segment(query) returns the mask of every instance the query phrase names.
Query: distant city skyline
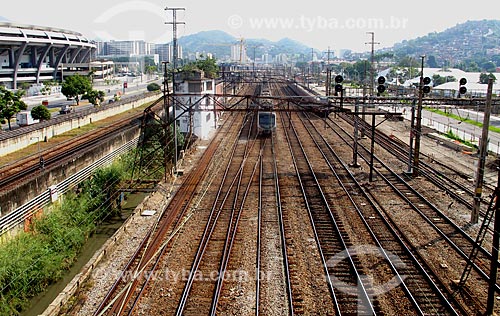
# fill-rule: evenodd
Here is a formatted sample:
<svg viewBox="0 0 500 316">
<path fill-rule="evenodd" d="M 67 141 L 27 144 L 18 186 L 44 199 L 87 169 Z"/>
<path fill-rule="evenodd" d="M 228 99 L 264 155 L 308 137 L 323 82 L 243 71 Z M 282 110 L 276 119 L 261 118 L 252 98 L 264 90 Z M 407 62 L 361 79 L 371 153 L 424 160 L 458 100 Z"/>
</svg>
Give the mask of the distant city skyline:
<svg viewBox="0 0 500 316">
<path fill-rule="evenodd" d="M 164 23 L 173 21 L 171 11 L 164 11 L 165 7 L 184 7 L 186 11 L 178 11 L 177 16 L 178 20 L 187 24 L 178 26 L 178 37 L 208 30 L 222 30 L 236 37 L 251 38 L 264 38 L 275 41 L 287 37 L 319 50 L 334 49 L 350 49 L 357 52 L 369 51 L 370 46 L 366 44 L 371 39 L 367 32 L 375 32 L 376 48 L 390 47 L 399 42 L 427 35 L 432 32 L 439 32 L 469 20 L 498 19 L 497 9 L 499 5 L 492 5 L 491 1 L 479 0 L 467 6 L 454 2 L 452 4 L 426 0 L 403 3 L 395 0 L 377 1 L 338 2 L 308 1 L 299 6 L 289 2 L 276 2 L 256 0 L 245 2 L 225 1 L 197 2 L 193 0 L 175 1 L 142 0 L 132 1 L 109 0 L 105 1 L 88 0 L 78 5 L 59 0 L 29 1 L 28 5 L 14 2 L 2 9 L 2 16 L 9 21 L 19 23 L 62 28 L 82 33 L 86 37 L 97 40 L 122 40 L 141 39 L 155 43 L 166 43 L 172 40 L 172 26 Z"/>
</svg>

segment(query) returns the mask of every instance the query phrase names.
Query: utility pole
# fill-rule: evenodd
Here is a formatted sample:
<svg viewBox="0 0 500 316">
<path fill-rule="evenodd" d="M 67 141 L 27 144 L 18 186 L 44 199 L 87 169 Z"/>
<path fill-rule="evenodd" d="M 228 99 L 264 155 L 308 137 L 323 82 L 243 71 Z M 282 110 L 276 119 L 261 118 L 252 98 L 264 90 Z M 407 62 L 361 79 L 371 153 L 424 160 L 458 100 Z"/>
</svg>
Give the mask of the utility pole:
<svg viewBox="0 0 500 316">
<path fill-rule="evenodd" d="M 167 100 L 167 96 L 170 94 L 168 84 L 168 80 L 167 65 L 170 63 L 167 61 L 162 61 L 162 63 L 164 66 L 164 78 L 163 83 L 164 89 L 163 87 L 164 104 L 164 108 L 166 120 L 167 122 L 170 120 L 169 115 L 169 110 Z"/>
<path fill-rule="evenodd" d="M 419 161 L 420 147 L 421 131 L 422 127 L 421 124 L 422 116 L 423 84 L 423 75 L 425 55 L 421 56 L 421 70 L 419 86 L 418 95 L 418 103 L 416 116 L 415 135 L 415 150 L 413 168 L 413 175 L 414 177 L 418 176 L 419 170 Z"/>
<path fill-rule="evenodd" d="M 371 44 L 371 57 L 370 76 L 370 96 L 372 96 L 374 91 L 374 45 L 376 44 L 380 44 L 379 42 L 375 42 L 374 39 L 374 32 L 367 32 L 367 34 L 371 34 L 371 41 L 364 44 Z"/>
<path fill-rule="evenodd" d="M 307 79 L 307 87 L 310 88 L 310 84 L 309 86 L 310 81 L 313 76 L 313 64 L 314 54 L 314 50 L 315 49 L 311 48 L 311 64 L 309 68 L 309 75 Z"/>
<path fill-rule="evenodd" d="M 479 213 L 481 201 L 483 183 L 484 181 L 484 171 L 486 159 L 488 155 L 488 137 L 490 118 L 492 99 L 492 93 L 493 81 L 491 77 L 488 81 L 487 96 L 486 104 L 484 112 L 483 126 L 481 139 L 480 142 L 479 155 L 478 168 L 476 173 L 475 188 L 475 193 L 472 210 L 471 217 L 471 223 L 474 224 L 478 223 Z"/>
<path fill-rule="evenodd" d="M 176 91 L 175 78 L 177 67 L 178 52 L 177 41 L 177 24 L 185 24 L 185 22 L 177 22 L 177 11 L 184 10 L 186 8 L 168 8 L 168 7 L 164 9 L 167 11 L 172 11 L 173 18 L 172 22 L 165 22 L 165 24 L 172 25 L 173 29 L 173 70 L 172 75 L 173 95 L 172 99 L 173 119 L 174 119 L 173 126 L 174 151 L 174 173 L 178 172 L 177 171 L 177 130 L 176 107 L 175 97 Z"/>
<path fill-rule="evenodd" d="M 164 76 L 163 85 L 163 107 L 164 113 L 163 115 L 166 122 L 170 121 L 169 113 L 168 98 L 170 95 L 168 84 L 168 76 L 167 67 L 169 63 L 168 61 L 161 61 L 164 67 L 164 71 L 163 78 Z M 168 164 L 168 138 L 167 136 L 169 132 L 169 127 L 166 123 L 164 126 L 165 139 L 164 150 L 164 162 L 165 169 Z M 164 176 L 164 181 L 168 180 L 167 179 L 167 174 L 165 171 Z"/>
<path fill-rule="evenodd" d="M 349 165 L 354 168 L 359 168 L 360 166 L 357 161 L 358 151 L 358 131 L 359 119 L 358 115 L 359 111 L 359 106 L 358 101 L 356 98 L 355 105 L 355 112 L 356 114 L 353 116 L 354 120 L 354 135 L 353 156 L 353 162 Z"/>
<path fill-rule="evenodd" d="M 326 74 L 327 76 L 325 82 L 325 94 L 326 96 L 330 96 L 331 84 L 331 73 L 330 60 L 330 56 L 331 50 L 330 52 L 330 47 L 328 47 L 327 56 L 327 69 Z"/>
<path fill-rule="evenodd" d="M 365 126 L 364 128 L 365 121 L 366 101 L 366 88 L 367 68 L 367 60 L 364 60 L 364 75 L 362 91 L 363 95 L 362 94 L 363 99 L 362 110 L 362 120 L 363 124 L 361 127 L 361 138 L 365 139 Z"/>
<path fill-rule="evenodd" d="M 500 168 L 499 170 L 497 181 L 497 186 L 495 190 L 496 198 L 494 208 L 495 216 L 493 233 L 492 250 L 492 257 L 490 265 L 490 278 L 487 297 L 487 304 L 485 316 L 489 316 L 496 315 L 494 311 L 496 296 L 496 286 L 498 271 L 498 261 L 500 242 L 500 178 Z M 489 79 L 489 88 L 492 81 L 492 79 Z"/>
<path fill-rule="evenodd" d="M 414 98 L 412 102 L 411 109 L 411 124 L 410 131 L 409 148 L 408 167 L 408 171 L 407 169 L 406 174 L 410 175 L 413 174 L 412 161 L 413 163 L 413 142 L 415 134 L 415 113 L 416 99 Z"/>
</svg>

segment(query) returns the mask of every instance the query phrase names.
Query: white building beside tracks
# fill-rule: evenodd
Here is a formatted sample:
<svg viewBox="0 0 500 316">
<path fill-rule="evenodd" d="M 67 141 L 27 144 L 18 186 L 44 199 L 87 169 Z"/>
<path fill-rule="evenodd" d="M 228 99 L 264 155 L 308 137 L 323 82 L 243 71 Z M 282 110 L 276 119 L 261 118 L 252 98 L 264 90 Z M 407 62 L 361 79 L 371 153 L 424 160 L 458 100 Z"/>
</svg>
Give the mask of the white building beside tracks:
<svg viewBox="0 0 500 316">
<path fill-rule="evenodd" d="M 176 107 L 177 115 L 182 114 L 178 122 L 180 133 L 189 134 L 191 130 L 193 134 L 202 139 L 208 139 L 210 132 L 216 128 L 216 115 L 214 98 L 215 88 L 215 80 L 211 78 L 206 78 L 203 71 L 199 70 L 176 73 L 175 93 L 179 95 L 175 99 L 179 101 Z M 190 108 L 190 110 L 185 109 Z"/>
</svg>

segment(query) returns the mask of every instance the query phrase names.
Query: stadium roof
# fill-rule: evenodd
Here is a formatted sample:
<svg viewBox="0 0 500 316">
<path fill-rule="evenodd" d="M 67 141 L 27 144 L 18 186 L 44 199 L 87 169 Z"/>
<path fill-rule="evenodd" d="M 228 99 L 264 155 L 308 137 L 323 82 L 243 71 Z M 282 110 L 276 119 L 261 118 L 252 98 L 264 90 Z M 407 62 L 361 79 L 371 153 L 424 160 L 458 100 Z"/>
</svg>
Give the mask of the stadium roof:
<svg viewBox="0 0 500 316">
<path fill-rule="evenodd" d="M 0 20 L 0 27 L 5 28 L 12 28 L 21 29 L 32 30 L 41 31 L 56 32 L 75 35 L 78 36 L 83 36 L 81 33 L 65 29 L 58 28 L 52 27 L 38 26 L 34 25 L 24 24 L 12 22 L 8 22 Z"/>
</svg>

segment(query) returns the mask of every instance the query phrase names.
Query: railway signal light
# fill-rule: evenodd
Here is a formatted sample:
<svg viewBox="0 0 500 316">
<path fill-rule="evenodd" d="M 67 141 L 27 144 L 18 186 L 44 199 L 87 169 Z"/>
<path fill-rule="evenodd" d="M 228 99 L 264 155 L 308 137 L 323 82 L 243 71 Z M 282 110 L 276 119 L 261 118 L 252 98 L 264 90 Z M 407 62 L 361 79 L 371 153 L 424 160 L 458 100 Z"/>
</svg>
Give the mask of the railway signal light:
<svg viewBox="0 0 500 316">
<path fill-rule="evenodd" d="M 334 79 L 334 80 L 336 84 L 334 88 L 335 92 L 335 95 L 338 95 L 338 93 L 343 91 L 343 87 L 341 83 L 342 83 L 344 79 L 342 75 L 337 75 Z"/>
<path fill-rule="evenodd" d="M 466 78 L 461 78 L 459 81 L 459 98 L 461 94 L 466 94 L 467 90 L 468 89 L 464 86 L 468 83 L 467 82 Z"/>
<path fill-rule="evenodd" d="M 385 85 L 384 85 L 386 81 L 385 77 L 381 76 L 379 78 L 378 76 L 377 82 L 379 85 L 378 84 L 377 91 L 378 91 L 377 96 L 380 96 L 386 89 Z"/>
<path fill-rule="evenodd" d="M 424 79 L 423 77 L 423 82 L 424 86 L 422 88 L 422 92 L 425 94 L 429 93 L 431 89 L 432 88 L 428 85 L 431 83 L 431 79 L 429 77 L 425 77 Z"/>
</svg>

